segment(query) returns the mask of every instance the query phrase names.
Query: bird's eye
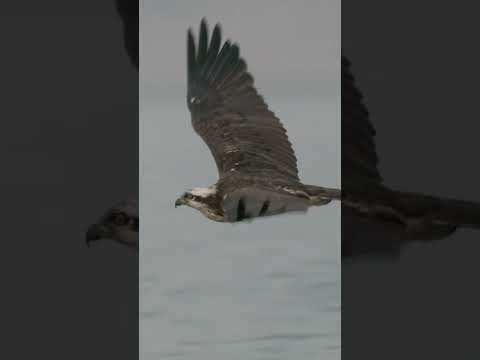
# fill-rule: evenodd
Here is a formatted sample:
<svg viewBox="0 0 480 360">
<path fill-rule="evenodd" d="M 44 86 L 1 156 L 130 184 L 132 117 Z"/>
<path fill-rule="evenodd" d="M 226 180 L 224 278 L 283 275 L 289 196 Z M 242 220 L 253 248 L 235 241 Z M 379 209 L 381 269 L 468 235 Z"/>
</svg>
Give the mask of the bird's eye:
<svg viewBox="0 0 480 360">
<path fill-rule="evenodd" d="M 120 226 L 121 225 L 125 225 L 128 221 L 128 220 L 127 216 L 123 213 L 118 213 L 117 215 L 116 213 L 113 220 L 115 224 Z"/>
</svg>

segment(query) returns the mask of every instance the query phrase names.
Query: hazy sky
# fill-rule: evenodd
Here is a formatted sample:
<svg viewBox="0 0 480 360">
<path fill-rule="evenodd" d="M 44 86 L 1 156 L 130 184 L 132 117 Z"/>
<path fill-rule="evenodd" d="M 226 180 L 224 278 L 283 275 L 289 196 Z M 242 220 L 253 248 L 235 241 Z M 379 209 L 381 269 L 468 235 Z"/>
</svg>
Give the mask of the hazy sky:
<svg viewBox="0 0 480 360">
<path fill-rule="evenodd" d="M 340 4 L 337 0 L 265 1 L 246 0 L 241 2 L 210 0 L 193 2 L 179 1 L 151 1 L 141 1 L 140 24 L 142 102 L 154 95 L 158 102 L 158 91 L 164 91 L 168 94 L 177 95 L 176 91 L 184 92 L 185 82 L 185 44 L 186 28 L 191 27 L 197 29 L 201 18 L 206 17 L 212 29 L 216 22 L 223 24 L 223 34 L 241 45 L 241 53 L 246 57 L 250 69 L 255 76 L 258 85 L 268 96 L 277 93 L 289 96 L 306 93 L 323 94 L 327 96 L 337 96 L 339 92 L 338 74 L 335 70 L 339 65 L 337 61 L 340 51 Z M 151 87 L 156 88 L 153 92 L 146 91 Z"/>
<path fill-rule="evenodd" d="M 241 2 L 215 1 L 208 0 L 193 3 L 182 1 L 140 1 L 140 112 L 153 111 L 158 118 L 158 129 L 154 134 L 163 147 L 167 145 L 169 153 L 190 146 L 206 156 L 200 167 L 210 173 L 211 182 L 216 179 L 214 164 L 206 148 L 190 126 L 190 115 L 185 104 L 186 88 L 186 30 L 191 27 L 197 30 L 202 17 L 207 17 L 211 30 L 216 22 L 222 22 L 223 39 L 229 38 L 240 45 L 241 56 L 246 59 L 250 72 L 255 76 L 255 84 L 271 108 L 282 120 L 296 151 L 302 176 L 304 171 L 319 175 L 305 180 L 330 185 L 340 184 L 340 62 L 340 5 L 338 1 L 245 1 Z M 145 153 L 148 145 L 142 142 L 142 166 L 147 166 L 149 153 Z M 316 109 L 302 109 L 303 101 L 315 101 Z M 177 111 L 182 118 L 175 121 L 169 119 L 170 111 Z M 141 136 L 151 132 L 141 118 Z M 187 167 L 191 162 L 177 164 L 177 170 Z M 330 168 L 322 169 L 317 165 L 330 166 Z M 292 102 L 292 106 L 287 106 L 285 100 Z M 177 128 L 179 133 L 172 134 Z M 302 153 L 305 148 L 308 154 Z"/>
<path fill-rule="evenodd" d="M 208 220 L 195 210 L 185 207 L 174 209 L 174 200 L 186 190 L 215 183 L 217 179 L 216 167 L 207 147 L 193 131 L 186 103 L 186 32 L 189 26 L 197 31 L 201 18 L 206 16 L 211 30 L 217 21 L 222 24 L 223 39 L 229 38 L 240 45 L 240 53 L 246 60 L 260 93 L 284 124 L 299 160 L 300 177 L 305 183 L 340 187 L 340 1 L 197 1 L 140 1 L 140 203 L 142 216 L 140 261 L 141 351 L 144 359 L 157 359 L 161 351 L 175 352 L 181 342 L 213 339 L 229 341 L 252 336 L 260 337 L 295 332 L 307 333 L 309 340 L 283 355 L 289 358 L 339 358 L 340 323 L 340 208 L 338 204 L 312 209 L 306 216 L 290 215 L 263 219 L 247 224 L 220 224 Z M 291 280 L 279 287 L 277 282 L 268 280 L 271 273 L 292 274 Z M 224 354 L 207 352 L 195 359 L 223 358 L 233 350 L 227 347 Z M 288 322 L 284 317 L 305 320 L 300 324 Z M 192 319 L 207 324 L 198 330 Z M 249 294 L 256 287 L 263 289 L 252 298 Z M 244 359 L 253 358 L 241 351 L 236 354 Z M 319 332 L 328 334 L 327 338 L 320 338 Z M 326 290 L 320 284 L 330 284 Z M 256 321 L 264 316 L 268 320 Z"/>
</svg>

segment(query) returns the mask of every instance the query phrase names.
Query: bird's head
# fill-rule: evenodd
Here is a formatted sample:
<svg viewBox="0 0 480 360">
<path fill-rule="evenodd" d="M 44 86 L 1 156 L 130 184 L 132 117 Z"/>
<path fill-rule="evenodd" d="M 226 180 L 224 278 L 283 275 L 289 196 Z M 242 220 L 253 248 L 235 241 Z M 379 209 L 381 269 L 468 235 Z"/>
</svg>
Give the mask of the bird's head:
<svg viewBox="0 0 480 360">
<path fill-rule="evenodd" d="M 215 185 L 207 188 L 195 188 L 190 191 L 184 192 L 175 202 L 175 207 L 185 205 L 195 209 L 199 211 L 208 218 L 215 221 L 223 221 L 223 216 L 218 205 L 218 202 Z"/>
<path fill-rule="evenodd" d="M 86 234 L 86 242 L 88 247 L 92 241 L 96 241 L 102 239 L 109 239 L 115 241 L 132 248 L 138 249 L 139 239 L 139 220 L 138 201 L 134 200 L 128 200 L 126 201 L 122 201 L 111 208 L 95 223 L 90 226 Z"/>
</svg>

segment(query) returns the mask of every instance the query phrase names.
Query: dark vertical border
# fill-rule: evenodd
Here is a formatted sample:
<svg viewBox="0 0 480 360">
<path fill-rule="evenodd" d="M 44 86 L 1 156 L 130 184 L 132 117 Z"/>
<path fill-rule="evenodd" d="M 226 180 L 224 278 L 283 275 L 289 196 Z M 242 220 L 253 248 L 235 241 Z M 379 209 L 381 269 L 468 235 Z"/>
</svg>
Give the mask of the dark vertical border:
<svg viewBox="0 0 480 360">
<path fill-rule="evenodd" d="M 432 4 L 413 1 L 391 2 L 342 0 L 342 53 L 352 62 L 352 71 L 363 94 L 375 128 L 380 171 L 387 184 L 395 189 L 480 202 L 478 159 L 477 81 L 479 53 L 476 46 L 478 30 L 477 12 L 468 5 Z M 479 268 L 478 261 L 480 231 L 461 229 L 445 239 L 433 242 L 406 244 L 392 257 L 359 260 L 343 259 L 342 268 L 342 359 L 477 359 L 480 355 L 474 330 L 478 324 L 480 295 L 477 289 Z M 342 233 L 347 230 L 342 213 Z M 357 236 L 366 238 L 370 235 L 360 231 Z M 393 242 L 394 238 L 385 235 L 385 242 Z"/>
<path fill-rule="evenodd" d="M 134 49 L 131 41 L 124 42 L 124 28 L 130 32 L 126 39 L 138 39 L 138 1 L 132 2 L 137 10 L 137 23 L 124 26 L 114 1 L 71 2 L 47 0 L 35 2 L 6 2 L 0 5 L 0 41 L 2 49 L 0 58 L 1 118 L 2 167 L 0 180 L 2 187 L 2 324 L 4 337 L 0 358 L 101 359 L 138 359 L 138 254 L 111 242 L 100 243 L 89 249 L 85 243 L 85 233 L 89 224 L 114 203 L 128 196 L 138 196 L 138 70 L 132 64 L 124 48 Z M 138 65 L 138 44 L 136 55 Z"/>
</svg>

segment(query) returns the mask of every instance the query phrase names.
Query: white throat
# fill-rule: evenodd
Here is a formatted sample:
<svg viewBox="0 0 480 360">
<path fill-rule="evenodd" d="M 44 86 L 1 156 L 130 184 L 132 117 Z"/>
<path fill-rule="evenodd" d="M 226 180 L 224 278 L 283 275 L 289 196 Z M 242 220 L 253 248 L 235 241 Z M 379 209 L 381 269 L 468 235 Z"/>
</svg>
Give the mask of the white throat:
<svg viewBox="0 0 480 360">
<path fill-rule="evenodd" d="M 190 192 L 192 195 L 204 198 L 208 197 L 215 194 L 217 190 L 216 187 L 216 185 L 212 185 L 206 188 L 196 187 L 198 188 L 193 188 Z"/>
</svg>

